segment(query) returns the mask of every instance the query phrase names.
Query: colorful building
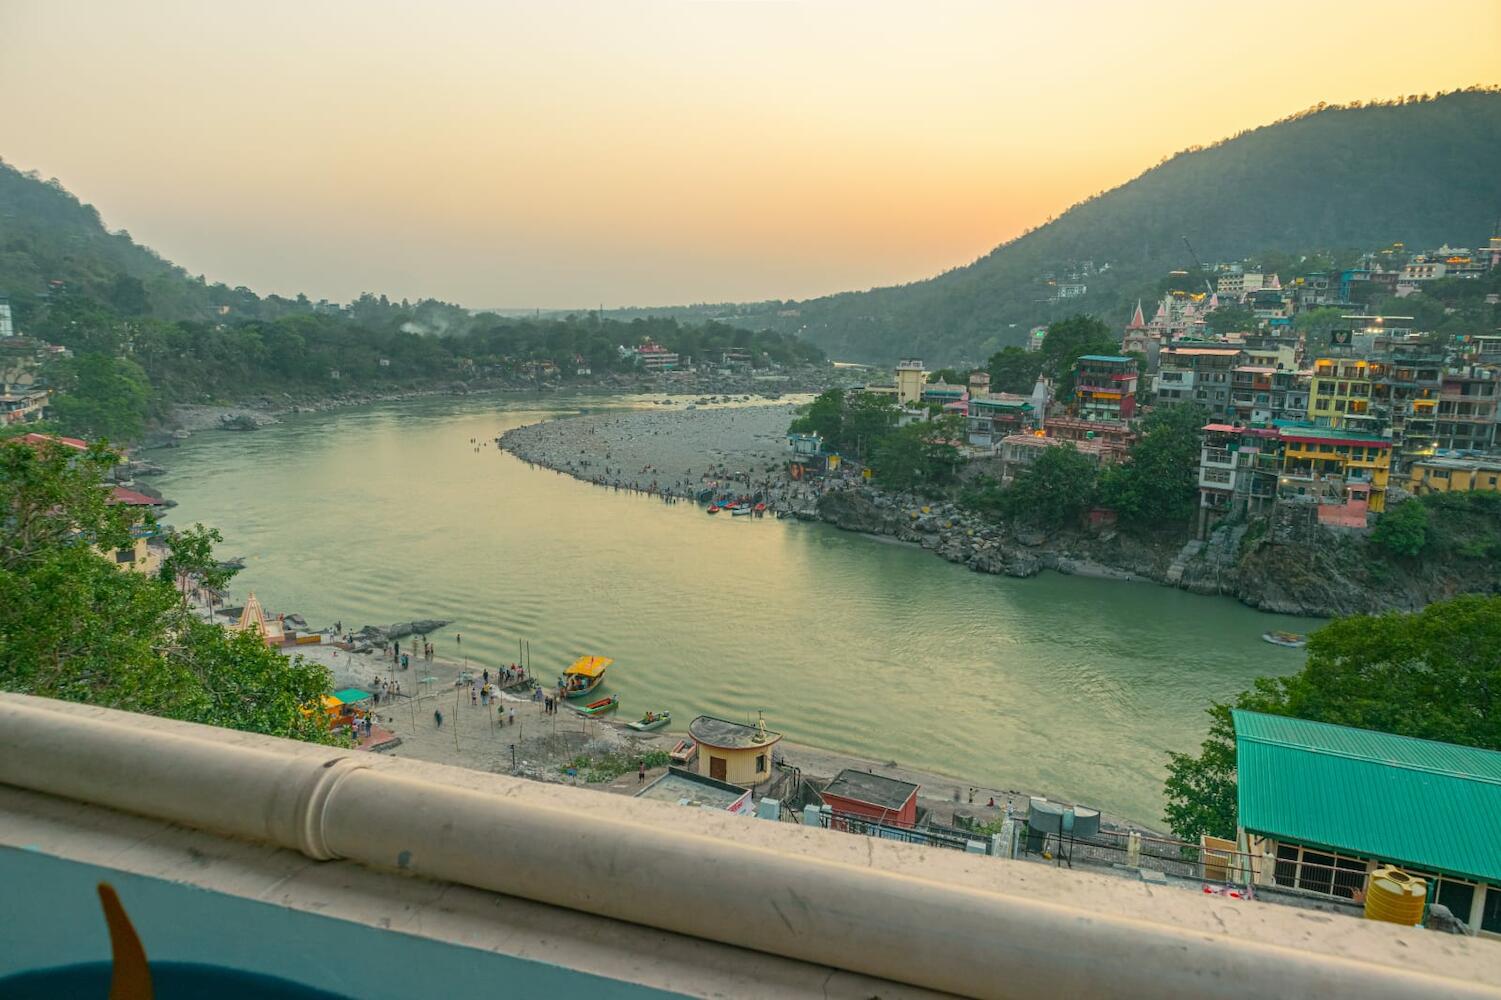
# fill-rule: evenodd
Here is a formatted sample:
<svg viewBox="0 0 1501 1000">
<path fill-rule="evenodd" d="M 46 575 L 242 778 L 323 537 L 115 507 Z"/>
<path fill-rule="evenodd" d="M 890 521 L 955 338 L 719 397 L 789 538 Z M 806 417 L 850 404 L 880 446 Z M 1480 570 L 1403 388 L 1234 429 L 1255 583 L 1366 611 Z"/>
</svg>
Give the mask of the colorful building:
<svg viewBox="0 0 1501 1000">
<path fill-rule="evenodd" d="M 1396 351 L 1385 357 L 1321 357 L 1314 362 L 1309 397 L 1309 419 L 1323 427 L 1342 428 L 1388 437 L 1403 464 L 1416 458 L 1431 456 L 1437 448 L 1435 437 L 1443 361 L 1441 356 L 1419 351 Z"/>
<path fill-rule="evenodd" d="M 1205 538 L 1216 523 L 1227 517 L 1240 517 L 1264 512 L 1277 498 L 1281 455 L 1280 432 L 1276 427 L 1254 427 L 1212 423 L 1203 428 L 1199 474 L 1200 507 L 1198 537 Z"/>
<path fill-rule="evenodd" d="M 697 767 L 698 774 L 720 781 L 750 788 L 770 780 L 773 775 L 772 762 L 773 748 L 782 738 L 781 734 L 767 730 L 763 722 L 750 726 L 708 716 L 699 716 L 689 724 L 689 733 L 698 746 Z"/>
<path fill-rule="evenodd" d="M 1439 458 L 1424 459 L 1414 462 L 1408 471 L 1407 490 L 1415 494 L 1474 491 L 1501 491 L 1501 458 L 1481 459 Z"/>
<path fill-rule="evenodd" d="M 1358 431 L 1323 427 L 1307 424 L 1290 424 L 1277 428 L 1281 451 L 1279 478 L 1279 495 L 1311 496 L 1326 501 L 1344 502 L 1350 496 L 1349 487 L 1368 488 L 1370 512 L 1383 512 L 1390 473 L 1393 445 L 1390 439 Z"/>
<path fill-rule="evenodd" d="M 1136 358 L 1120 355 L 1084 355 L 1079 358 L 1074 367 L 1074 410 L 1080 418 L 1091 421 L 1127 421 L 1135 415 L 1138 374 Z"/>
<path fill-rule="evenodd" d="M 1428 880 L 1432 902 L 1442 904 L 1475 932 L 1501 936 L 1501 854 L 1496 833 L 1501 819 L 1501 753 L 1378 732 L 1233 709 L 1237 771 L 1237 848 L 1248 859 L 1255 882 L 1354 903 L 1365 899 L 1371 872 L 1388 864 Z"/>
</svg>

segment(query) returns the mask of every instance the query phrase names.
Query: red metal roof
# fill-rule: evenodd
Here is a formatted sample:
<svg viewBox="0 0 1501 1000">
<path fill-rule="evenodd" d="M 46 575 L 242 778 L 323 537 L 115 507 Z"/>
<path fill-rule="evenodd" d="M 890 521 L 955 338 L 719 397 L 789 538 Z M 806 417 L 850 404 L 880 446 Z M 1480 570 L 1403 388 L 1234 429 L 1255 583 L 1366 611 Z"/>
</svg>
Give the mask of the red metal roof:
<svg viewBox="0 0 1501 1000">
<path fill-rule="evenodd" d="M 37 445 L 48 443 L 55 443 L 80 451 L 87 450 L 88 445 L 85 441 L 75 438 L 35 433 L 29 433 L 21 436 L 20 440 L 28 444 Z"/>
<path fill-rule="evenodd" d="M 155 506 L 160 505 L 162 501 L 139 492 L 120 486 L 114 486 L 111 492 L 111 502 L 132 506 Z"/>
</svg>

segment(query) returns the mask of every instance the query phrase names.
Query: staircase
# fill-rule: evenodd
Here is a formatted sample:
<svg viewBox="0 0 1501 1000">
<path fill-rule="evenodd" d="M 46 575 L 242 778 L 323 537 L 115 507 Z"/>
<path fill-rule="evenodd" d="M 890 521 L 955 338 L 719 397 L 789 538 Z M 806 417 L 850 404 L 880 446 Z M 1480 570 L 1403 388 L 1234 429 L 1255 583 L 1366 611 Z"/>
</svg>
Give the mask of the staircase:
<svg viewBox="0 0 1501 1000">
<path fill-rule="evenodd" d="M 1204 543 L 1198 540 L 1189 540 L 1183 547 L 1170 565 L 1165 575 L 1165 583 L 1171 586 L 1179 585 L 1187 565 L 1203 551 Z"/>
</svg>

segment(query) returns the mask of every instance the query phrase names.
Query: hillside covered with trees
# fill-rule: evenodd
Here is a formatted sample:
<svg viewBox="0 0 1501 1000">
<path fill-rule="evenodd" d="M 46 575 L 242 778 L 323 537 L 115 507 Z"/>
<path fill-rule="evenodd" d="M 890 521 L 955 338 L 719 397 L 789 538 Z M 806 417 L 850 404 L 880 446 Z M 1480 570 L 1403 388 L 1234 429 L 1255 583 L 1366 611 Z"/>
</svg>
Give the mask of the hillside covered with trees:
<svg viewBox="0 0 1501 1000">
<path fill-rule="evenodd" d="M 1264 256 L 1270 270 L 1287 265 L 1287 255 L 1322 250 L 1334 265 L 1358 251 L 1403 242 L 1411 248 L 1486 241 L 1501 209 L 1501 174 L 1479 167 L 1501 161 L 1501 91 L 1476 89 L 1439 96 L 1344 107 L 1319 107 L 1205 148 L 1185 150 L 1117 188 L 1092 197 L 972 263 L 924 281 L 815 299 L 660 311 L 664 315 L 718 316 L 737 324 L 799 332 L 837 359 L 887 361 L 911 353 L 934 362 L 981 361 L 1006 345 L 1020 343 L 1027 328 L 1082 311 L 1124 320 L 1136 296 L 1151 295 L 1167 270 L 1194 266 L 1184 236 L 1204 263 Z M 1077 271 L 1084 296 L 1053 301 L 1055 285 Z"/>
<path fill-rule="evenodd" d="M 171 403 L 239 400 L 255 394 L 288 393 L 300 398 L 524 375 L 558 381 L 632 370 L 635 361 L 618 350 L 651 341 L 696 360 L 717 360 L 734 348 L 756 365 L 821 363 L 823 352 L 792 334 L 665 317 L 607 320 L 595 314 L 527 318 L 475 312 L 441 301 L 396 302 L 368 293 L 346 306 L 255 294 L 251 289 L 208 283 L 134 242 L 127 232 L 108 233 L 98 211 L 69 193 L 60 183 L 0 163 L 0 294 L 9 298 L 19 331 L 72 350 L 74 358 L 57 363 L 47 375 L 60 391 L 52 411 L 57 424 L 67 433 L 129 441 Z"/>
</svg>

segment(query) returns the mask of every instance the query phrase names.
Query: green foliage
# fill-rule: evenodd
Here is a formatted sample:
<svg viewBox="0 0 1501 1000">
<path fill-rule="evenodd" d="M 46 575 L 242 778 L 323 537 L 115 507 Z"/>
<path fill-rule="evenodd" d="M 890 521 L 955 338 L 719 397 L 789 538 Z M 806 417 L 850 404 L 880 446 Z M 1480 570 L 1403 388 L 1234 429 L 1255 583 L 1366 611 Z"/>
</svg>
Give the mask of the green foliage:
<svg viewBox="0 0 1501 1000">
<path fill-rule="evenodd" d="M 1501 750 L 1501 597 L 1470 595 L 1431 605 L 1419 612 L 1352 616 L 1334 620 L 1310 637 L 1304 669 L 1288 677 L 1262 678 L 1235 699 L 1235 707 L 1487 749 Z M 1211 731 L 1198 756 L 1171 754 L 1168 768 L 1166 817 L 1173 832 L 1184 839 L 1195 839 L 1200 832 L 1232 837 L 1235 831 L 1235 755 L 1227 705 L 1211 706 Z"/>
<path fill-rule="evenodd" d="M 1001 513 L 1014 521 L 1051 529 L 1076 525 L 1081 517 L 1093 504 L 1096 488 L 1097 472 L 1095 463 L 1070 443 L 1046 448 L 1033 464 L 1020 473 L 1001 495 Z"/>
<path fill-rule="evenodd" d="M 639 753 L 631 753 L 624 751 L 615 751 L 598 755 L 580 754 L 559 766 L 559 773 L 578 774 L 589 784 L 612 781 L 643 765 L 649 769 L 670 765 L 670 756 L 666 751 L 654 749 Z"/>
<path fill-rule="evenodd" d="M 943 368 L 933 373 L 930 377 L 930 382 L 958 385 L 968 385 L 968 372 L 952 368 Z"/>
<path fill-rule="evenodd" d="M 1428 510 L 1420 500 L 1409 499 L 1386 511 L 1377 522 L 1370 538 L 1374 544 L 1397 556 L 1416 557 L 1427 543 L 1430 516 Z"/>
<path fill-rule="evenodd" d="M 237 573 L 238 569 L 224 565 L 214 555 L 213 547 L 224 539 L 218 530 L 196 523 L 190 528 L 173 532 L 166 539 L 168 553 L 160 569 L 160 577 L 174 586 L 186 604 L 190 586 L 195 580 L 199 586 L 213 590 L 222 590 Z"/>
<path fill-rule="evenodd" d="M 1105 324 L 1089 316 L 1080 314 L 1049 325 L 1040 352 L 1043 371 L 1057 379 L 1059 398 L 1066 399 L 1071 395 L 1073 387 L 1073 368 L 1079 357 L 1088 354 L 1114 354 L 1119 352 L 1119 337 L 1115 336 Z"/>
<path fill-rule="evenodd" d="M 100 447 L 82 455 L 57 446 L 30 447 L 13 440 L 0 443 L 0 507 L 10 514 L 0 525 L 0 688 L 294 738 L 334 743 L 320 708 L 305 716 L 300 710 L 332 689 L 327 669 L 299 658 L 289 661 L 251 634 L 232 635 L 191 615 L 170 582 L 121 569 L 101 554 L 131 544 L 132 533 L 152 528 L 133 507 L 110 505 L 104 475 L 116 459 Z"/>
<path fill-rule="evenodd" d="M 100 354 L 83 354 L 55 365 L 54 375 L 59 392 L 50 405 L 50 418 L 65 434 L 86 438 L 127 442 L 137 439 L 144 429 L 152 392 L 151 386 L 144 371 L 133 360 Z"/>
<path fill-rule="evenodd" d="M 861 392 L 846 392 L 838 388 L 825 391 L 799 409 L 799 414 L 789 426 L 789 433 L 817 433 L 823 438 L 825 448 L 862 461 L 876 449 L 895 428 L 899 415 L 895 402 L 888 396 Z"/>
<path fill-rule="evenodd" d="M 886 435 L 877 445 L 874 451 L 873 466 L 878 484 L 891 489 L 925 491 L 941 487 L 952 481 L 961 462 L 958 450 L 954 443 L 964 438 L 963 418 L 949 416 L 909 424 Z"/>
<path fill-rule="evenodd" d="M 991 377 L 992 391 L 1019 394 L 1030 394 L 1043 367 L 1043 359 L 1040 352 L 1030 352 L 1020 347 L 1008 346 L 993 354 L 988 361 L 987 368 Z"/>
<path fill-rule="evenodd" d="M 1234 332 L 1254 331 L 1259 328 L 1260 323 L 1250 309 L 1235 303 L 1222 305 L 1207 315 L 1206 323 L 1213 334 L 1222 335 Z"/>
<path fill-rule="evenodd" d="M 1207 418 L 1201 407 L 1189 404 L 1155 409 L 1142 421 L 1142 438 L 1133 446 L 1126 462 L 1106 469 L 1100 479 L 1100 494 L 1103 503 L 1117 511 L 1122 522 L 1140 527 L 1177 525 L 1186 521 L 1196 507 L 1198 493 L 1197 478 L 1202 428 Z"/>
<path fill-rule="evenodd" d="M 1170 830 L 1181 839 L 1195 843 L 1201 834 L 1232 838 L 1236 831 L 1237 793 L 1235 775 L 1236 752 L 1230 706 L 1216 703 L 1207 712 L 1211 719 L 1210 730 L 1197 756 L 1173 752 L 1169 753 L 1168 776 L 1163 786 L 1167 803 L 1163 814 Z"/>
</svg>

